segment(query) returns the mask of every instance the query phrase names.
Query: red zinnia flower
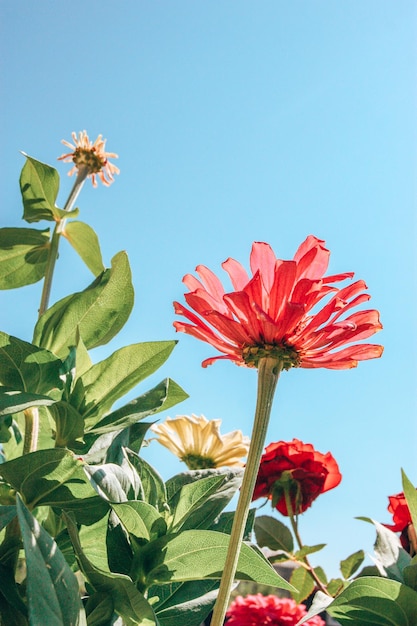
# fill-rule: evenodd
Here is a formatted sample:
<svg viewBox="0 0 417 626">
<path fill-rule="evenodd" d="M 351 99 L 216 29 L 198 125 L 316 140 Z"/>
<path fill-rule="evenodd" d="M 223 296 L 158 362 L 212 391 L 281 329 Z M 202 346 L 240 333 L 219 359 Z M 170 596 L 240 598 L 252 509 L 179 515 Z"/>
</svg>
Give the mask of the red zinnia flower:
<svg viewBox="0 0 417 626">
<path fill-rule="evenodd" d="M 286 490 L 290 499 L 293 514 L 297 515 L 305 511 L 319 495 L 337 486 L 340 482 L 342 477 L 335 459 L 330 452 L 323 454 L 315 450 L 311 444 L 305 444 L 296 438 L 289 442 L 282 441 L 268 445 L 262 457 L 252 500 L 264 497 L 269 498 L 276 509 L 285 516 L 289 515 L 285 495 Z"/>
<path fill-rule="evenodd" d="M 402 545 L 406 551 L 413 555 L 417 552 L 417 539 L 410 512 L 404 493 L 402 492 L 389 497 L 388 511 L 393 515 L 393 525 L 384 524 L 386 527 L 395 532 L 400 532 L 400 540 Z"/>
<path fill-rule="evenodd" d="M 226 614 L 227 620 L 226 622 L 227 626 L 295 626 L 307 613 L 305 605 L 296 603 L 293 599 L 286 598 L 282 598 L 272 595 L 265 596 L 261 594 L 256 595 L 238 596 L 231 604 Z M 305 622 L 305 626 L 325 626 L 325 623 L 318 615 Z"/>
<path fill-rule="evenodd" d="M 324 247 L 324 242 L 311 235 L 299 246 L 293 260 L 284 261 L 276 258 L 269 244 L 257 242 L 253 244 L 250 259 L 252 274 L 251 279 L 241 264 L 230 258 L 221 265 L 231 278 L 234 291 L 226 293 L 219 279 L 207 267 L 199 265 L 196 270 L 202 281 L 187 273 L 183 281 L 190 291 L 184 296 L 192 311 L 174 301 L 175 312 L 192 323 L 174 322 L 175 330 L 187 333 L 212 345 L 225 355 L 206 359 L 201 365 L 206 366 L 219 359 L 229 359 L 240 365 L 255 367 L 262 356 L 275 356 L 282 362 L 283 370 L 291 367 L 343 369 L 355 367 L 362 360 L 381 357 L 383 346 L 363 343 L 346 345 L 369 337 L 382 328 L 377 310 L 358 311 L 342 319 L 342 315 L 352 308 L 368 300 L 370 296 L 362 291 L 367 288 L 362 279 L 340 289 L 332 284 L 354 276 L 353 272 L 324 277 L 328 265 L 330 252 Z M 313 313 L 313 309 L 327 294 L 332 294 L 329 301 Z"/>
</svg>

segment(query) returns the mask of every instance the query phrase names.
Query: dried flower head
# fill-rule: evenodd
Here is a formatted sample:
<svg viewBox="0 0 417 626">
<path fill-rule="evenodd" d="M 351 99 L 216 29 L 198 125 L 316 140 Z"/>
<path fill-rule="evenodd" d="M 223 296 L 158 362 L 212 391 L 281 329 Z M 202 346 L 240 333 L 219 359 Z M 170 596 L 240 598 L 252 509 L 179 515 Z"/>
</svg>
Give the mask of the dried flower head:
<svg viewBox="0 0 417 626">
<path fill-rule="evenodd" d="M 362 279 L 340 288 L 333 284 L 354 276 L 351 272 L 324 277 L 328 265 L 330 253 L 323 241 L 311 235 L 299 247 L 293 260 L 279 260 L 268 243 L 254 242 L 250 256 L 251 278 L 240 263 L 230 258 L 221 265 L 228 274 L 234 290 L 226 293 L 219 278 L 205 266 L 199 265 L 196 270 L 201 280 L 188 273 L 182 280 L 190 292 L 184 295 L 189 308 L 174 301 L 175 312 L 189 321 L 174 321 L 175 330 L 184 332 L 208 343 L 221 352 L 223 356 L 215 356 L 202 362 L 204 367 L 219 359 L 228 359 L 239 365 L 257 367 L 260 359 L 267 356 L 277 358 L 284 370 L 292 367 L 342 369 L 357 367 L 358 361 L 380 357 L 383 350 L 382 346 L 364 343 L 355 343 L 371 336 L 382 328 L 377 310 L 364 310 L 342 317 L 353 308 L 369 300 L 370 296 L 364 292 L 366 285 Z M 331 298 L 320 309 L 319 304 L 327 295 Z"/>
<path fill-rule="evenodd" d="M 106 152 L 105 147 L 106 140 L 100 134 L 95 141 L 91 142 L 85 130 L 79 132 L 78 139 L 75 132 L 71 133 L 75 146 L 63 139 L 62 143 L 73 150 L 70 153 L 61 155 L 58 159 L 67 162 L 73 162 L 74 166 L 68 173 L 70 176 L 81 171 L 86 172 L 88 177 L 91 177 L 93 186 L 97 188 L 97 182 L 96 177 L 98 177 L 104 185 L 109 186 L 114 180 L 114 174 L 119 174 L 120 170 L 107 159 L 112 158 L 118 158 L 118 154 Z"/>
<path fill-rule="evenodd" d="M 295 626 L 308 613 L 304 604 L 297 604 L 293 599 L 287 598 L 282 598 L 272 595 L 263 595 L 259 593 L 257 594 L 244 596 L 237 596 L 230 606 L 226 614 L 226 626 Z M 325 626 L 325 622 L 317 615 L 304 622 L 305 626 Z"/>
<path fill-rule="evenodd" d="M 216 468 L 225 466 L 230 467 L 243 467 L 241 458 L 247 455 L 249 448 L 249 438 L 244 436 L 239 429 L 221 436 L 220 431 L 221 419 L 208 420 L 204 415 L 198 416 L 194 415 L 188 416 L 178 416 L 174 418 L 167 418 L 164 423 L 152 425 L 151 430 L 158 435 L 158 441 L 172 452 L 192 470 L 195 469 Z"/>
</svg>

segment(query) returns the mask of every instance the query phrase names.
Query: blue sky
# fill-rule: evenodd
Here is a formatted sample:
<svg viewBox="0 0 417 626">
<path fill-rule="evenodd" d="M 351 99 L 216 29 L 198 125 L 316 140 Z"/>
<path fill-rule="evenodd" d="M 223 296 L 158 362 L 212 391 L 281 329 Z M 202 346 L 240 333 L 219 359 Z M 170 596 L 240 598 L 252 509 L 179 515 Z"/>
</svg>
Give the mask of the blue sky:
<svg viewBox="0 0 417 626">
<path fill-rule="evenodd" d="M 223 432 L 240 428 L 249 436 L 256 397 L 256 373 L 221 362 L 202 370 L 200 362 L 215 353 L 211 347 L 174 331 L 172 300 L 182 300 L 182 277 L 201 263 L 223 275 L 220 265 L 229 255 L 247 264 L 252 241 L 268 241 L 280 258 L 290 258 L 308 233 L 325 240 L 332 253 L 330 273 L 351 271 L 368 283 L 372 307 L 380 309 L 384 330 L 374 339 L 385 346 L 384 356 L 350 371 L 294 370 L 281 375 L 266 442 L 298 438 L 336 456 L 343 476 L 341 486 L 318 499 L 300 522 L 305 543 L 329 543 L 317 560 L 334 575 L 340 559 L 361 548 L 372 553 L 373 529 L 353 518 L 361 514 L 388 523 L 387 496 L 401 490 L 400 467 L 417 484 L 416 441 L 416 268 L 416 7 L 415 2 L 302 0 L 225 1 L 84 1 L 62 2 L 17 0 L 1 4 L 2 90 L 1 122 L 2 226 L 24 226 L 17 179 L 24 162 L 20 150 L 57 167 L 62 177 L 59 200 L 62 207 L 71 186 L 67 166 L 55 160 L 64 150 L 59 141 L 84 128 L 93 139 L 102 132 L 109 150 L 118 153 L 121 173 L 110 188 L 85 186 L 78 202 L 80 217 L 98 232 L 106 265 L 119 249 L 128 251 L 136 294 L 135 310 L 119 336 L 92 356 L 99 360 L 121 346 L 140 341 L 179 339 L 173 355 L 158 374 L 132 393 L 135 397 L 167 375 L 185 388 L 191 397 L 168 415 L 196 413 L 223 420 Z M 0 329 L 30 341 L 42 287 L 40 283 L 18 291 L 1 292 Z M 53 301 L 87 286 L 93 278 L 71 250 L 62 245 L 52 297 Z M 143 454 L 167 478 L 183 467 L 155 441 Z"/>
</svg>

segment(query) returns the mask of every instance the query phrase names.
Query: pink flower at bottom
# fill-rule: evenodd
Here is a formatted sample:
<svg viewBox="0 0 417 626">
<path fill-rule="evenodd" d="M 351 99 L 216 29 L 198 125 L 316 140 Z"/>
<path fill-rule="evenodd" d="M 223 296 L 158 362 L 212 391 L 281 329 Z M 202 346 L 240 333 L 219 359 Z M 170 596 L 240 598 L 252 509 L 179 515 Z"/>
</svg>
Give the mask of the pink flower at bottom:
<svg viewBox="0 0 417 626">
<path fill-rule="evenodd" d="M 281 598 L 274 595 L 265 596 L 259 593 L 255 595 L 237 596 L 230 606 L 226 614 L 226 626 L 294 626 L 308 613 L 305 605 L 296 603 L 293 599 L 287 598 Z M 305 626 L 325 626 L 325 623 L 318 615 L 305 622 Z"/>
</svg>

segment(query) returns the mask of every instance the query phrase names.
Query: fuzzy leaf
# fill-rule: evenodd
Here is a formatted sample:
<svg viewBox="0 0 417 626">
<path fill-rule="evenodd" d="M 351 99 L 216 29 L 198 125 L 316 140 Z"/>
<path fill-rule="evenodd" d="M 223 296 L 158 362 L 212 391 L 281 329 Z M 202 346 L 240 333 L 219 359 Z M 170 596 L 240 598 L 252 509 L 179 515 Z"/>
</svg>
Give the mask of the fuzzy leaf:
<svg viewBox="0 0 417 626">
<path fill-rule="evenodd" d="M 417 489 L 413 485 L 403 470 L 402 471 L 402 479 L 404 494 L 406 498 L 412 521 L 415 528 L 417 528 Z"/>
<path fill-rule="evenodd" d="M 200 626 L 212 609 L 218 594 L 219 581 L 205 580 L 202 581 L 194 581 L 179 583 L 152 586 L 149 591 L 150 598 L 158 598 L 158 602 L 153 606 L 158 619 L 159 626 L 192 626 Z"/>
<path fill-rule="evenodd" d="M 133 400 L 126 405 L 106 415 L 89 431 L 100 434 L 126 428 L 147 417 L 167 409 L 188 398 L 188 394 L 185 393 L 180 386 L 170 379 L 167 378 L 141 396 Z"/>
<path fill-rule="evenodd" d="M 22 169 L 20 177 L 20 186 L 24 208 L 24 213 L 23 218 L 30 223 L 39 221 L 43 219 L 53 221 L 56 213 L 56 208 L 55 203 L 59 188 L 59 173 L 53 168 L 25 154 L 26 158 L 26 162 Z"/>
<path fill-rule="evenodd" d="M 78 344 L 78 333 L 87 349 L 103 345 L 112 339 L 124 325 L 130 314 L 133 306 L 134 296 L 128 259 L 125 252 L 120 252 L 112 258 L 112 268 L 106 270 L 88 287 L 84 291 L 73 294 L 57 302 L 42 315 L 35 327 L 34 336 L 34 343 L 50 350 L 62 358 L 66 358 L 69 348 Z"/>
<path fill-rule="evenodd" d="M 167 535 L 149 543 L 142 549 L 142 568 L 145 568 L 144 574 L 148 585 L 154 583 L 165 583 L 209 578 L 214 579 L 220 579 L 224 568 L 229 540 L 229 535 L 208 530 L 187 530 L 175 535 Z M 241 548 L 236 575 L 237 580 L 251 580 L 259 583 L 294 591 L 293 587 L 278 574 L 261 554 L 244 543 Z"/>
<path fill-rule="evenodd" d="M 112 507 L 128 533 L 138 538 L 144 539 L 148 541 L 158 538 L 166 533 L 166 524 L 164 520 L 155 508 L 146 502 L 140 501 L 131 501 L 127 502 L 119 503 L 112 503 Z"/>
<path fill-rule="evenodd" d="M 36 394 L 28 393 L 21 391 L 10 390 L 8 387 L 0 387 L 0 416 L 6 416 L 17 413 L 31 407 L 51 405 L 56 401 L 48 396 Z"/>
<path fill-rule="evenodd" d="M 40 230 L 25 228 L 11 228 L 0 228 L 0 289 L 9 289 L 16 288 L 35 283 L 44 277 L 48 255 L 49 237 L 49 229 L 44 230 Z"/>
<path fill-rule="evenodd" d="M 49 351 L 4 333 L 0 331 L 0 384 L 15 390 L 36 394 L 46 394 L 55 388 L 62 389 L 62 383 L 60 376 L 61 360 Z"/>
<path fill-rule="evenodd" d="M 377 537 L 374 545 L 375 555 L 375 563 L 381 575 L 385 576 L 403 583 L 403 569 L 410 564 L 411 558 L 409 554 L 402 548 L 399 538 L 395 533 L 378 522 L 369 518 L 360 517 L 361 520 L 374 524 L 377 532 Z"/>
<path fill-rule="evenodd" d="M 255 520 L 254 530 L 257 542 L 260 547 L 267 547 L 273 550 L 281 550 L 285 552 L 291 553 L 294 548 L 293 538 L 289 529 L 281 522 L 270 516 L 258 516 Z"/>
<path fill-rule="evenodd" d="M 68 529 L 80 567 L 85 576 L 91 585 L 97 592 L 101 592 L 106 594 L 112 598 L 114 609 L 123 619 L 125 626 L 157 626 L 157 622 L 152 608 L 142 594 L 138 591 L 130 578 L 125 575 L 103 571 L 93 565 L 83 552 L 75 524 L 68 516 L 64 514 L 67 524 Z"/>
<path fill-rule="evenodd" d="M 353 624 L 357 626 L 405 626 L 414 626 L 417 613 L 417 593 L 408 587 L 396 581 L 378 577 L 364 577 L 354 580 L 327 608 L 327 612 L 343 626 Z"/>
<path fill-rule="evenodd" d="M 315 586 L 315 582 L 305 567 L 300 566 L 293 569 L 290 579 L 291 584 L 295 587 L 296 591 L 295 593 L 294 590 L 291 594 L 293 598 L 297 603 L 301 603 L 308 597 L 309 597 L 314 590 Z"/>
<path fill-rule="evenodd" d="M 364 561 L 365 555 L 363 550 L 359 550 L 340 562 L 340 570 L 344 578 L 347 579 L 351 577 L 357 571 Z"/>
<path fill-rule="evenodd" d="M 149 504 L 154 507 L 159 511 L 167 509 L 167 495 L 163 479 L 155 469 L 143 459 L 128 449 L 126 451 L 128 459 L 138 473 L 141 482 L 142 494 L 143 499 Z"/>
<path fill-rule="evenodd" d="M 63 235 L 68 241 L 94 275 L 97 276 L 105 270 L 103 263 L 98 237 L 93 229 L 86 223 L 79 221 L 71 221 L 66 224 Z"/>
<path fill-rule="evenodd" d="M 85 419 L 86 431 L 92 429 L 100 420 L 101 416 L 107 413 L 115 402 L 140 382 L 153 373 L 165 362 L 175 346 L 175 340 L 134 344 L 127 346 L 116 351 L 106 359 L 94 365 L 77 380 L 71 399 L 71 403 Z M 104 430 L 106 433 L 107 419 L 101 421 Z M 120 424 L 116 428 L 120 428 Z"/>
<path fill-rule="evenodd" d="M 27 576 L 27 586 L 28 608 L 31 626 L 83 626 L 87 624 L 79 593 L 78 581 L 66 562 L 64 557 L 54 541 L 31 514 L 18 496 L 17 501 L 17 511 L 25 552 Z"/>
</svg>

